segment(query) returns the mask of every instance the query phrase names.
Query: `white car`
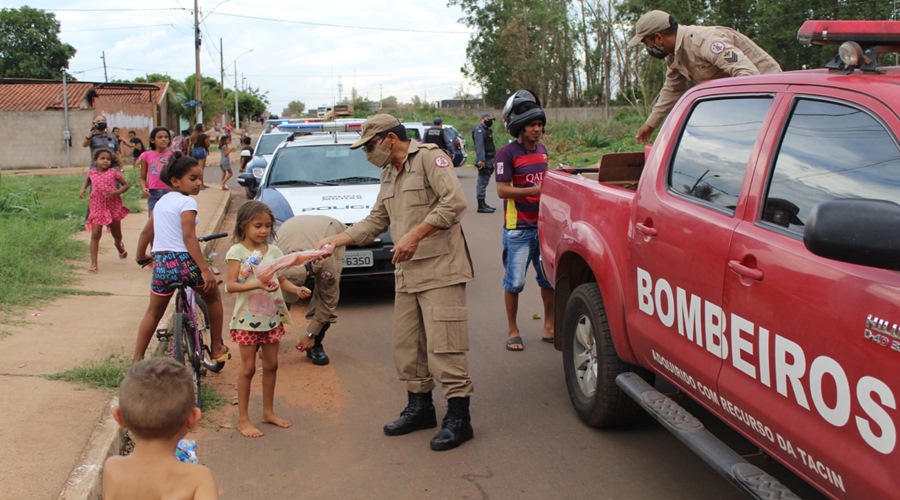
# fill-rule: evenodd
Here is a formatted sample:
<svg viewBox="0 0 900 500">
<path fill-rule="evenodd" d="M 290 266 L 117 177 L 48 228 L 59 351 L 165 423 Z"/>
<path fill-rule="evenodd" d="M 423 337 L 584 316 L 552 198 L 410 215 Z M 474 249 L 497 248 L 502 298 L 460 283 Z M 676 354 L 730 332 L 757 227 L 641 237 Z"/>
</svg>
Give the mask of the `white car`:
<svg viewBox="0 0 900 500">
<path fill-rule="evenodd" d="M 449 129 L 455 137 L 454 142 L 457 149 L 463 155 L 453 158 L 454 167 L 458 167 L 465 163 L 468 156 L 466 149 L 466 142 L 462 135 L 451 125 L 444 123 L 443 127 Z M 417 141 L 422 142 L 425 135 L 425 131 L 433 125 L 431 122 L 404 122 L 407 132 L 408 137 Z"/>
<path fill-rule="evenodd" d="M 296 132 L 278 146 L 259 183 L 256 198 L 270 206 L 276 219 L 276 230 L 286 220 L 296 215 L 313 214 L 330 216 L 349 226 L 368 215 L 378 196 L 381 170 L 368 162 L 362 149 L 352 150 L 348 146 L 360 137 L 358 132 L 314 133 L 306 136 Z M 387 230 L 376 241 L 366 247 L 348 246 L 345 255 L 343 276 L 349 279 L 362 278 L 393 277 L 394 267 L 391 262 L 393 243 Z"/>
</svg>

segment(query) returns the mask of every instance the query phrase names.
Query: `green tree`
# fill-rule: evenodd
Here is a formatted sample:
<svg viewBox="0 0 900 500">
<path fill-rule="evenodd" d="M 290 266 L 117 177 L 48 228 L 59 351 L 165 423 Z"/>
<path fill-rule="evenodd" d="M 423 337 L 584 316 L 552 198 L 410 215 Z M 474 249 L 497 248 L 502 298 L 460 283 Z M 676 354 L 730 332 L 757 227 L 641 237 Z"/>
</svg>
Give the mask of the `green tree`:
<svg viewBox="0 0 900 500">
<path fill-rule="evenodd" d="M 292 101 L 288 103 L 288 110 L 291 116 L 302 116 L 306 108 L 305 104 L 300 101 Z"/>
<path fill-rule="evenodd" d="M 153 73 L 143 77 L 138 77 L 133 80 L 136 83 L 158 83 L 165 82 L 169 84 L 166 96 L 168 110 L 178 116 L 190 120 L 193 115 L 193 108 L 186 108 L 183 103 L 188 100 L 192 99 L 193 87 L 189 91 L 184 82 L 176 79 L 168 75 Z"/>
<path fill-rule="evenodd" d="M 13 78 L 57 79 L 61 78 L 60 70 L 68 68 L 70 59 L 75 55 L 76 49 L 70 45 L 61 42 L 58 37 L 60 26 L 54 14 L 24 6 L 19 9 L 0 9 L 0 77 Z"/>
<path fill-rule="evenodd" d="M 475 30 L 467 45 L 467 63 L 461 71 L 480 85 L 486 102 L 492 106 L 501 107 L 510 93 L 519 88 L 531 88 L 549 105 L 564 106 L 571 105 L 580 92 L 580 63 L 575 56 L 577 31 L 573 29 L 569 16 L 570 0 L 449 0 L 450 5 L 459 5 L 465 14 L 462 22 Z"/>
<path fill-rule="evenodd" d="M 397 97 L 393 96 L 388 96 L 381 101 L 382 108 L 398 108 L 398 101 Z"/>
</svg>

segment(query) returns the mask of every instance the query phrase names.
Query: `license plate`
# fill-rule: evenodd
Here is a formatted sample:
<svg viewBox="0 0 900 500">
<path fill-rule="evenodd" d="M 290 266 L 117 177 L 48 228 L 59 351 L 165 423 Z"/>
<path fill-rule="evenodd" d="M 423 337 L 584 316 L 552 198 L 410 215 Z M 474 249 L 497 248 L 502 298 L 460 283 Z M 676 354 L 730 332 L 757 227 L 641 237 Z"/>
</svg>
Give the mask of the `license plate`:
<svg viewBox="0 0 900 500">
<path fill-rule="evenodd" d="M 346 251 L 344 257 L 344 262 L 343 267 L 348 268 L 371 267 L 374 265 L 373 251 Z"/>
</svg>

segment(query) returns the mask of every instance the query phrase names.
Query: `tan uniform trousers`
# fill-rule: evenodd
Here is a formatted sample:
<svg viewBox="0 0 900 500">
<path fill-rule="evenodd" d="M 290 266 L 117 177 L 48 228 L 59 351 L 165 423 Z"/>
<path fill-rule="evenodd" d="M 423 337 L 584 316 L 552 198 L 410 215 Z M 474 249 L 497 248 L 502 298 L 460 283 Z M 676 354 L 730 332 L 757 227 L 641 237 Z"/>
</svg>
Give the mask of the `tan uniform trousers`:
<svg viewBox="0 0 900 500">
<path fill-rule="evenodd" d="M 393 345 L 395 362 L 400 380 L 404 381 L 408 392 L 419 393 L 430 392 L 435 386 L 434 379 L 440 382 L 445 398 L 470 397 L 473 392 L 473 383 L 468 372 L 467 352 L 469 348 L 467 322 L 465 283 L 412 293 L 396 292 L 395 297 Z"/>
</svg>

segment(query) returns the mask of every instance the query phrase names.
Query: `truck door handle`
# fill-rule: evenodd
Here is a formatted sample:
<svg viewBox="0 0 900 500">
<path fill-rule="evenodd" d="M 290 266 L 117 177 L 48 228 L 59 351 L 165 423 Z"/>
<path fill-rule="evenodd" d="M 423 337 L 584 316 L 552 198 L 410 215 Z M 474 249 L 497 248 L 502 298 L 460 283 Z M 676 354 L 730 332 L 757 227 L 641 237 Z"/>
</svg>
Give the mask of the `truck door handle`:
<svg viewBox="0 0 900 500">
<path fill-rule="evenodd" d="M 728 262 L 729 268 L 740 276 L 756 281 L 762 281 L 764 274 L 759 268 L 751 268 L 742 264 L 737 260 L 732 260 Z"/>
<path fill-rule="evenodd" d="M 657 235 L 657 231 L 655 228 L 648 226 L 643 223 L 636 223 L 636 228 L 639 232 L 648 237 L 654 237 Z"/>
</svg>

